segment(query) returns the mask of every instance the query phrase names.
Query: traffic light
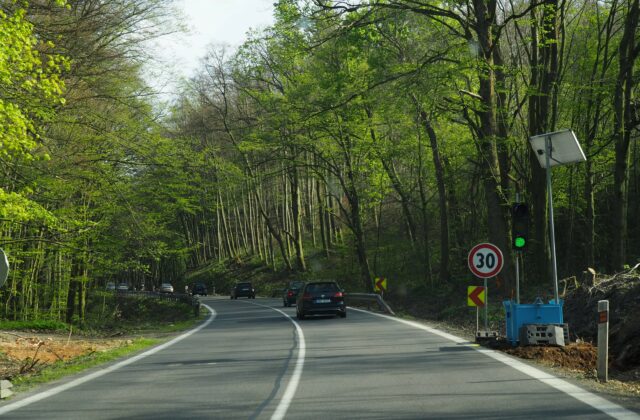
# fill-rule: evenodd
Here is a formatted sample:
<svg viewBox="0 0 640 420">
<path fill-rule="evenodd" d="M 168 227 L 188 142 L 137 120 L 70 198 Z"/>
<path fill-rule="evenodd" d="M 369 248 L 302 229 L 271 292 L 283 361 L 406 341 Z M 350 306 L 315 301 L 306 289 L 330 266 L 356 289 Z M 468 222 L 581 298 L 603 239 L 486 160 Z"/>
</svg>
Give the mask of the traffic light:
<svg viewBox="0 0 640 420">
<path fill-rule="evenodd" d="M 513 248 L 517 251 L 521 251 L 525 249 L 527 245 L 528 239 L 529 212 L 527 203 L 517 203 L 512 206 L 512 242 Z"/>
</svg>

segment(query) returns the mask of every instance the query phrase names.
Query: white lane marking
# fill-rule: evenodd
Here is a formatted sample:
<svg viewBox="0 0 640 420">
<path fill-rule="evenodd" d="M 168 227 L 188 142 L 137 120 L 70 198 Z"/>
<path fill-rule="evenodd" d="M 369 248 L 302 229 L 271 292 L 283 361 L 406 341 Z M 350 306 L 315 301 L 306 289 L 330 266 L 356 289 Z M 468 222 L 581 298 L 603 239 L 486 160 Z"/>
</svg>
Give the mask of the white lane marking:
<svg viewBox="0 0 640 420">
<path fill-rule="evenodd" d="M 199 331 L 207 326 L 216 318 L 217 314 L 214 309 L 205 304 L 201 304 L 210 311 L 210 317 L 201 325 L 163 344 L 132 357 L 100 370 L 61 385 L 7 405 L 0 408 L 0 415 L 5 414 L 55 395 L 107 374 L 161 351 Z"/>
<path fill-rule="evenodd" d="M 264 307 L 278 312 L 288 319 L 295 326 L 298 339 L 298 355 L 293 373 L 281 399 L 270 420 L 279 420 L 284 419 L 294 397 L 301 378 L 305 360 L 306 348 L 306 344 L 303 331 L 299 324 L 293 318 L 283 311 L 274 307 L 251 302 L 246 302 L 254 305 Z"/>
<path fill-rule="evenodd" d="M 492 350 L 479 347 L 474 345 L 469 341 L 453 335 L 416 322 L 397 318 L 350 307 L 349 309 L 388 319 L 405 324 L 409 326 L 423 330 L 460 344 L 464 344 L 473 349 L 513 368 L 558 390 L 616 419 L 640 419 L 640 415 L 608 400 L 561 379 L 499 352 Z"/>
</svg>

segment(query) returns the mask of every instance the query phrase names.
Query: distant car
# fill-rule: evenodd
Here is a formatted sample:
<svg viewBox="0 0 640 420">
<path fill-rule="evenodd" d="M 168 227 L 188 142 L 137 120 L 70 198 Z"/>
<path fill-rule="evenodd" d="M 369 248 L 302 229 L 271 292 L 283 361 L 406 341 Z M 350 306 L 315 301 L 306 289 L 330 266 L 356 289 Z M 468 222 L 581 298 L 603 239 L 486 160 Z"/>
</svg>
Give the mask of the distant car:
<svg viewBox="0 0 640 420">
<path fill-rule="evenodd" d="M 162 293 L 167 293 L 171 294 L 175 291 L 174 290 L 173 286 L 169 283 L 162 283 L 159 289 L 159 292 Z"/>
<path fill-rule="evenodd" d="M 236 299 L 239 297 L 246 297 L 251 299 L 255 299 L 255 290 L 250 282 L 242 282 L 236 284 L 231 291 L 230 299 Z"/>
<path fill-rule="evenodd" d="M 206 286 L 202 283 L 196 283 L 192 285 L 191 290 L 192 295 L 196 295 L 207 296 L 207 290 Z"/>
<path fill-rule="evenodd" d="M 106 285 L 105 289 L 108 291 L 114 291 L 116 290 L 116 286 L 114 282 L 108 282 Z"/>
<path fill-rule="evenodd" d="M 290 281 L 288 287 L 284 289 L 283 294 L 283 306 L 286 307 L 291 306 L 295 304 L 300 289 L 304 286 L 304 282 L 300 281 Z"/>
<path fill-rule="evenodd" d="M 124 283 L 121 283 L 117 285 L 116 290 L 119 291 L 128 291 L 129 289 L 129 288 L 128 284 Z"/>
<path fill-rule="evenodd" d="M 312 282 L 305 284 L 304 288 L 300 290 L 297 298 L 296 307 L 296 314 L 298 319 L 303 320 L 306 316 L 313 315 L 337 315 L 343 318 L 347 316 L 346 305 L 344 299 L 344 293 L 337 282 L 325 281 L 323 282 Z"/>
</svg>

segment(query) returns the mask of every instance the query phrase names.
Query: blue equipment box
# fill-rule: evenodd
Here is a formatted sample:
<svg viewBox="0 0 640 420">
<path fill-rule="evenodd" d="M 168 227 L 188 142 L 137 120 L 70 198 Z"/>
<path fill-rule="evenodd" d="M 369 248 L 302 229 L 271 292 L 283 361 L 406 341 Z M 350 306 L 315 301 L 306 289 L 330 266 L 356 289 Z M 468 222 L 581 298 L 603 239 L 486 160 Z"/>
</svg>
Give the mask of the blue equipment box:
<svg viewBox="0 0 640 420">
<path fill-rule="evenodd" d="M 507 338 L 513 346 L 518 344 L 520 327 L 527 324 L 546 324 L 561 325 L 564 323 L 562 310 L 563 300 L 560 299 L 558 304 L 553 299 L 546 305 L 539 297 L 531 304 L 516 304 L 513 300 L 503 301 L 506 315 L 506 326 Z"/>
</svg>

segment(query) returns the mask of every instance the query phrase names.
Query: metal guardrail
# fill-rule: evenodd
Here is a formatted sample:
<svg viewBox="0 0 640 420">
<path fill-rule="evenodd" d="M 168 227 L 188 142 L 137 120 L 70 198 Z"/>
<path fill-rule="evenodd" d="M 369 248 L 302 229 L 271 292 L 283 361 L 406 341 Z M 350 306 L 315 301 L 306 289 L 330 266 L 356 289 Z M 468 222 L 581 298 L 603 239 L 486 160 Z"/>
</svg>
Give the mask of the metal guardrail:
<svg viewBox="0 0 640 420">
<path fill-rule="evenodd" d="M 396 315 L 393 311 L 389 306 L 379 294 L 371 293 L 345 293 L 345 301 L 350 305 L 352 301 L 355 303 L 366 303 L 368 308 L 370 307 L 370 304 L 374 303 L 378 305 L 379 309 L 383 312 L 392 315 Z"/>
</svg>

